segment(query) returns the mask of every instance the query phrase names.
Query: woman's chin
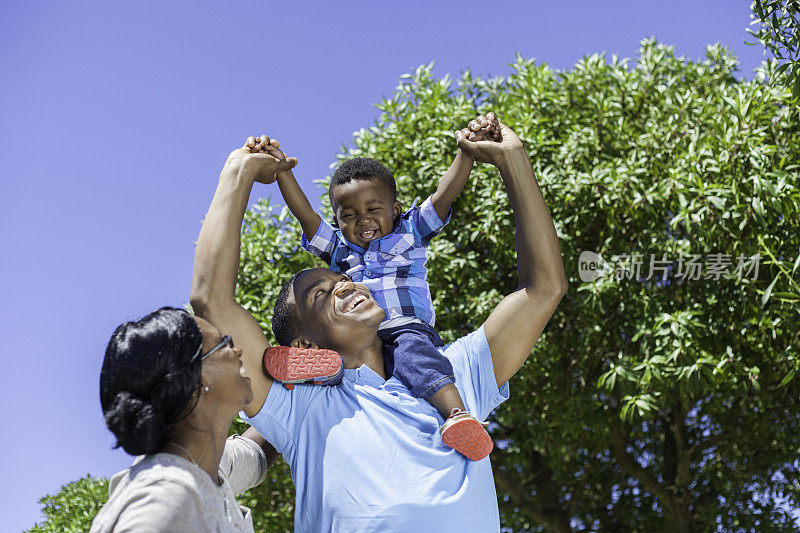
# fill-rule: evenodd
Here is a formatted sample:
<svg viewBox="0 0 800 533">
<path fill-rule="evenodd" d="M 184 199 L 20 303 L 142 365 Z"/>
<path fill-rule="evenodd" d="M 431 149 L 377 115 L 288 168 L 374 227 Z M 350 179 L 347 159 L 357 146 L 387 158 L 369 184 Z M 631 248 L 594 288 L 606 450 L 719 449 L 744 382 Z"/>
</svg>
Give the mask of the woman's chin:
<svg viewBox="0 0 800 533">
<path fill-rule="evenodd" d="M 246 386 L 246 400 L 245 405 L 249 404 L 253 400 L 254 392 L 253 394 L 251 379 L 248 377 L 242 377 L 243 380 Z"/>
</svg>

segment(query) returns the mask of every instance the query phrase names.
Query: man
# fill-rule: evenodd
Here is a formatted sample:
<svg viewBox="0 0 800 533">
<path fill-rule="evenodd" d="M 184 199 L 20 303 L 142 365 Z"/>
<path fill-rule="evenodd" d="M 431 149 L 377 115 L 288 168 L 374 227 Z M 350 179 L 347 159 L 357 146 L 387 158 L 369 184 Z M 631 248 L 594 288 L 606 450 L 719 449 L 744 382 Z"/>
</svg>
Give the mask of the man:
<svg viewBox="0 0 800 533">
<path fill-rule="evenodd" d="M 261 360 L 268 343 L 256 320 L 233 300 L 239 259 L 240 228 L 253 182 L 274 182 L 276 172 L 293 167 L 297 160 L 254 154 L 246 147 L 233 151 L 221 173 L 219 184 L 198 240 L 191 303 L 198 314 L 232 337 L 243 352 L 242 358 L 254 392 L 254 399 L 244 410 L 251 424 L 287 458 L 297 490 L 296 531 L 499 531 L 499 515 L 489 459 L 470 462 L 442 444 L 437 432 L 442 418 L 428 403 L 417 399 L 396 379 L 389 379 L 377 328 L 384 314 L 365 290 L 342 275 L 316 268 L 298 273 L 282 292 L 282 303 L 275 308 L 292 332 L 292 346 L 329 348 L 340 352 L 346 371 L 341 385 L 333 387 L 299 386 L 292 391 L 276 385 L 261 369 Z M 502 141 L 470 141 L 460 132 L 456 133 L 458 145 L 478 162 L 490 163 L 500 170 L 516 220 L 519 288 L 503 299 L 479 329 L 456 341 L 443 351 L 455 368 L 456 384 L 469 409 L 481 419 L 508 397 L 508 381 L 523 364 L 567 288 L 558 239 L 527 154 L 518 136 L 502 125 Z"/>
</svg>

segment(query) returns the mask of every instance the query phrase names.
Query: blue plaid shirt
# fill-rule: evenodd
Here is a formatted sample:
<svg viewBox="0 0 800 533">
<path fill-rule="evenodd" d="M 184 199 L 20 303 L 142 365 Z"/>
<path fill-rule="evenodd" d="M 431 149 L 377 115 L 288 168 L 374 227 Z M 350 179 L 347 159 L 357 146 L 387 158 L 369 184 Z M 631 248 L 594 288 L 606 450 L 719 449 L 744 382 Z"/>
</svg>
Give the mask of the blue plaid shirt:
<svg viewBox="0 0 800 533">
<path fill-rule="evenodd" d="M 426 280 L 427 272 L 425 265 L 427 258 L 426 245 L 449 221 L 451 212 L 444 222 L 440 219 L 428 197 L 419 208 L 414 205 L 397 221 L 391 234 L 371 241 L 367 250 L 347 241 L 338 229 L 322 218 L 316 234 L 309 240 L 303 233 L 301 244 L 303 248 L 324 260 L 334 272 L 345 272 L 352 280 L 368 287 L 377 303 L 385 312 L 387 320 L 402 317 L 415 317 L 434 327 L 435 317 L 428 284 Z"/>
</svg>

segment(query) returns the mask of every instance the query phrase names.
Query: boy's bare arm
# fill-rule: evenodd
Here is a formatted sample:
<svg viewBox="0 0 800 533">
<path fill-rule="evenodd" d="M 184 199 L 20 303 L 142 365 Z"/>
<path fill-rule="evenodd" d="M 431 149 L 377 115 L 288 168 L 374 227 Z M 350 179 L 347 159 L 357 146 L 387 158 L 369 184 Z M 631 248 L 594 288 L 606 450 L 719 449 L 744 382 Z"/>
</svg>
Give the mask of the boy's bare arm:
<svg viewBox="0 0 800 533">
<path fill-rule="evenodd" d="M 312 207 L 308 199 L 299 185 L 291 170 L 277 173 L 277 181 L 284 200 L 292 213 L 300 223 L 304 233 L 309 239 L 315 235 L 319 227 L 321 221 L 321 217 Z"/>
<path fill-rule="evenodd" d="M 464 188 L 475 160 L 470 154 L 459 147 L 457 155 L 447 172 L 440 181 L 437 190 L 432 197 L 432 203 L 441 220 L 445 220 L 452 204 Z M 490 140 L 498 142 L 502 141 L 499 120 L 492 111 L 484 115 L 479 115 L 474 119 L 470 121 L 467 127 L 461 130 L 461 134 L 471 141 Z"/>
<path fill-rule="evenodd" d="M 463 150 L 459 149 L 454 161 L 439 182 L 436 192 L 432 195 L 431 200 L 432 204 L 440 219 L 445 220 L 450 210 L 451 205 L 462 191 L 469 177 L 475 160 Z"/>
</svg>

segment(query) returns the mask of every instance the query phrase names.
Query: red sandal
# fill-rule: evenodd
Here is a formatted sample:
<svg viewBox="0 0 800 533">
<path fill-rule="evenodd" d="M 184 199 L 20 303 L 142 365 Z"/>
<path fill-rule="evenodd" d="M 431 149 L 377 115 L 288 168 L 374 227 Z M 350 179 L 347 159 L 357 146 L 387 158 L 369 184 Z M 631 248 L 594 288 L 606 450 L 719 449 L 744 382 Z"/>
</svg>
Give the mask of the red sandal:
<svg viewBox="0 0 800 533">
<path fill-rule="evenodd" d="M 468 412 L 457 409 L 453 409 L 450 416 L 440 429 L 440 434 L 444 443 L 473 461 L 478 461 L 489 455 L 493 448 L 493 443 L 485 428 L 488 423 L 481 423 Z"/>
<path fill-rule="evenodd" d="M 338 353 L 332 350 L 324 349 L 300 348 L 284 346 L 271 346 L 264 351 L 263 364 L 268 374 L 275 380 L 283 383 L 287 390 L 292 390 L 297 383 L 312 383 L 316 385 L 335 385 L 341 382 L 343 371 L 343 362 Z"/>
</svg>

